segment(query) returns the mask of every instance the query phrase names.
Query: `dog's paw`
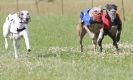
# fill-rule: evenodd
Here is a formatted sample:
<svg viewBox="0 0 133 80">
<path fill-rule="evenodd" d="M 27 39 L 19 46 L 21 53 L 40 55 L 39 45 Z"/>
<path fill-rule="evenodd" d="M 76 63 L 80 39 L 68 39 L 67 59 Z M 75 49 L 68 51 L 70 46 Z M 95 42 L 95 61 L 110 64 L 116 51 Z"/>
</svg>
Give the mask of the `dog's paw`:
<svg viewBox="0 0 133 80">
<path fill-rule="evenodd" d="M 31 52 L 31 49 L 28 49 L 28 52 Z"/>
</svg>

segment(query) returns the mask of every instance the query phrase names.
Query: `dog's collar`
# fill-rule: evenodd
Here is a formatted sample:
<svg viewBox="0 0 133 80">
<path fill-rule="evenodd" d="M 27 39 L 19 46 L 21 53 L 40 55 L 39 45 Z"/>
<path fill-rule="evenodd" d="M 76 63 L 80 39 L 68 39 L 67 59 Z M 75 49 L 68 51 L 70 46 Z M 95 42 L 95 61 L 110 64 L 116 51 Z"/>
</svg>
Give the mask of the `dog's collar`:
<svg viewBox="0 0 133 80">
<path fill-rule="evenodd" d="M 18 23 L 24 24 L 28 24 L 28 22 L 19 21 L 21 22 Z"/>
<path fill-rule="evenodd" d="M 17 28 L 17 32 L 20 32 L 26 29 L 24 26 L 22 29 Z"/>
</svg>

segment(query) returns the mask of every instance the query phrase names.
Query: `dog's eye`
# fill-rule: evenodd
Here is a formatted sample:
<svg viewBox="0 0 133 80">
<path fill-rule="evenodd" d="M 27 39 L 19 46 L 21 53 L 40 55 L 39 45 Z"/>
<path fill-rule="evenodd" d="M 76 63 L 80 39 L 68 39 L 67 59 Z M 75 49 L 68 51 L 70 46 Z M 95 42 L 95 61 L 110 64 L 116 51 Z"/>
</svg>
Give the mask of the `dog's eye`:
<svg viewBox="0 0 133 80">
<path fill-rule="evenodd" d="M 24 14 L 23 13 L 19 14 L 23 16 Z"/>
<path fill-rule="evenodd" d="M 29 13 L 26 14 L 29 15 Z"/>
</svg>

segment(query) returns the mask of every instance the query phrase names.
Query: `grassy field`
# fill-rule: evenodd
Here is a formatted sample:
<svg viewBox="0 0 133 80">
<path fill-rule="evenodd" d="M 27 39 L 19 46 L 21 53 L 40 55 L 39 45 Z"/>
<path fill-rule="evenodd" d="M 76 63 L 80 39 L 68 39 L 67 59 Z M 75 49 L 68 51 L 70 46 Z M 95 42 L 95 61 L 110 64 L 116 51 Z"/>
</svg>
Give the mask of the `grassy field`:
<svg viewBox="0 0 133 80">
<path fill-rule="evenodd" d="M 103 43 L 103 49 L 104 47 L 103 53 L 99 53 L 98 51 L 94 52 L 92 48 L 92 46 L 90 38 L 86 35 L 84 39 L 84 52 L 82 53 L 78 52 L 80 51 L 75 31 L 75 27 L 78 21 L 78 17 L 80 10 L 86 7 L 87 7 L 91 6 L 86 4 L 87 0 L 81 1 L 83 0 L 77 0 L 77 2 L 74 1 L 76 0 L 65 0 L 64 9 L 64 14 L 62 17 L 61 15 L 59 0 L 57 0 L 53 3 L 48 3 L 46 2 L 40 3 L 40 14 L 38 15 L 37 16 L 36 9 L 32 4 L 35 2 L 31 0 L 28 0 L 28 3 L 24 2 L 21 0 L 22 4 L 20 4 L 20 9 L 27 9 L 31 12 L 32 20 L 29 26 L 30 37 L 31 47 L 32 50 L 30 54 L 27 54 L 24 43 L 23 39 L 19 51 L 19 59 L 17 60 L 14 59 L 14 53 L 11 40 L 9 40 L 9 49 L 7 50 L 4 49 L 4 41 L 2 35 L 2 25 L 5 19 L 5 18 L 9 12 L 15 12 L 15 4 L 16 3 L 11 0 L 0 0 L 1 1 L 0 5 L 1 7 L 0 12 L 1 10 L 0 17 L 0 38 L 1 36 L 0 43 L 0 80 L 132 80 L 133 78 L 133 39 L 132 34 L 133 34 L 132 30 L 133 30 L 132 24 L 133 20 L 133 15 L 132 17 L 133 11 L 130 10 L 133 8 L 132 4 L 133 0 L 128 0 L 125 2 L 126 20 L 127 21 L 123 21 L 123 29 L 121 37 L 121 40 L 119 44 L 120 49 L 119 54 L 115 51 L 115 49 L 112 45 L 112 41 L 107 37 L 104 38 Z M 96 0 L 94 0 L 96 6 L 97 5 L 103 5 L 106 3 L 110 2 L 111 1 L 109 0 L 105 0 L 105 2 L 102 0 L 99 2 Z M 120 1 L 112 0 L 111 2 L 117 2 L 115 3 L 119 5 L 119 11 L 122 17 L 121 5 Z M 49 7 L 48 8 L 49 5 L 54 5 Z M 44 10 L 43 7 L 47 7 Z M 23 3 L 24 7 L 21 6 Z M 53 9 L 53 7 L 55 8 L 57 9 Z M 29 5 L 29 7 L 26 6 Z"/>
</svg>

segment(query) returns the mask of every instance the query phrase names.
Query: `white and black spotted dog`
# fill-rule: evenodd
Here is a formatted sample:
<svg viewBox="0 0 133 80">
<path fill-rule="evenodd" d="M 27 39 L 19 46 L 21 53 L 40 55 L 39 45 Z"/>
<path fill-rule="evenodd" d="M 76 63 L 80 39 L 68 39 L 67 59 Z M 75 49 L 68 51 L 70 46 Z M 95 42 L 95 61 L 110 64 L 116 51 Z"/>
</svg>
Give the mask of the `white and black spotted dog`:
<svg viewBox="0 0 133 80">
<path fill-rule="evenodd" d="M 15 56 L 16 60 L 18 57 L 18 52 L 17 48 L 18 49 L 20 45 L 20 43 L 19 43 L 21 38 L 23 37 L 25 41 L 26 47 L 29 52 L 31 51 L 30 46 L 29 39 L 28 24 L 31 20 L 29 13 L 27 10 L 22 10 L 24 11 L 21 11 L 17 13 L 13 14 L 9 14 L 6 19 L 3 25 L 3 36 L 5 40 L 5 48 L 8 49 L 8 43 L 7 39 L 9 36 L 10 35 L 13 40 L 13 43 Z"/>
</svg>

